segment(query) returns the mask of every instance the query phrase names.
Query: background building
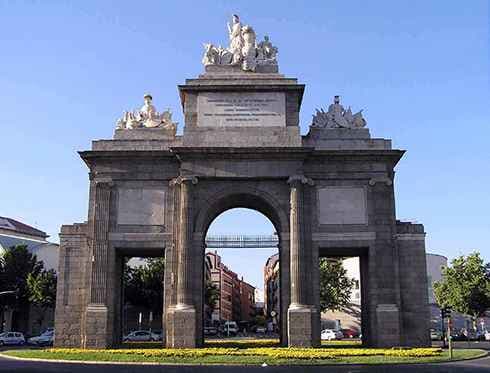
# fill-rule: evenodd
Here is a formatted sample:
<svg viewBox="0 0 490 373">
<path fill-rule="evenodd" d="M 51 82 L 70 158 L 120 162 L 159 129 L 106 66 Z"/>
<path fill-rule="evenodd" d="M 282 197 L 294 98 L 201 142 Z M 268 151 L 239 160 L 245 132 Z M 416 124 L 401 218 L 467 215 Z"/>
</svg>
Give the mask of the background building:
<svg viewBox="0 0 490 373">
<path fill-rule="evenodd" d="M 25 245 L 30 253 L 36 256 L 38 261 L 42 261 L 45 269 L 58 271 L 58 267 L 59 245 L 46 240 L 50 237 L 45 232 L 11 218 L 5 217 L 0 217 L 0 257 L 7 250 L 14 246 Z M 47 327 L 52 327 L 54 324 L 54 309 L 48 309 L 44 310 L 31 306 L 27 309 L 20 309 L 16 310 L 1 306 L 0 315 L 0 331 L 5 331 L 14 330 L 26 333 L 27 335 L 36 334 L 42 331 Z"/>
<path fill-rule="evenodd" d="M 218 323 L 225 321 L 235 321 L 239 322 L 243 321 L 250 322 L 255 315 L 255 287 L 247 283 L 234 272 L 221 262 L 221 258 L 216 251 L 206 253 L 206 261 L 209 266 L 210 280 L 217 288 L 219 292 L 219 299 L 213 310 L 210 314 L 210 318 L 205 321 L 209 324 Z"/>
<path fill-rule="evenodd" d="M 262 289 L 256 288 L 255 291 L 255 306 L 254 304 L 255 310 L 255 315 L 257 315 L 264 316 L 265 312 L 264 297 L 264 290 Z"/>
<path fill-rule="evenodd" d="M 279 252 L 269 257 L 264 267 L 264 313 L 267 320 L 272 320 L 272 321 L 276 328 L 280 323 L 280 273 Z"/>
<path fill-rule="evenodd" d="M 239 283 L 240 288 L 240 321 L 245 321 L 249 322 L 252 321 L 255 316 L 255 287 L 251 285 L 244 281 L 242 277 Z"/>
</svg>

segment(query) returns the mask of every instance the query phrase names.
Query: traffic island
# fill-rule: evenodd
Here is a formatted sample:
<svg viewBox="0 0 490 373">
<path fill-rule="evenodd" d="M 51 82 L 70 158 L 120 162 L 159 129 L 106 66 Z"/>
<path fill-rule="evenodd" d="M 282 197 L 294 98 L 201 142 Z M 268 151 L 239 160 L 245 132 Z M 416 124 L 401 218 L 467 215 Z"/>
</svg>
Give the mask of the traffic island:
<svg viewBox="0 0 490 373">
<path fill-rule="evenodd" d="M 192 365 L 198 364 L 241 365 L 260 365 L 264 363 L 268 365 L 320 365 L 343 364 L 380 364 L 435 363 L 450 361 L 448 352 L 438 348 L 364 348 L 354 347 L 350 348 L 332 347 L 310 348 L 254 347 L 248 343 L 243 345 L 215 347 L 208 347 L 196 349 L 137 348 L 130 349 L 124 348 L 103 350 L 87 349 L 54 348 L 34 350 L 12 350 L 3 352 L 1 356 L 26 359 L 41 359 L 50 361 L 140 363 Z M 486 356 L 487 351 L 476 349 L 454 350 L 453 360 L 471 359 Z"/>
</svg>

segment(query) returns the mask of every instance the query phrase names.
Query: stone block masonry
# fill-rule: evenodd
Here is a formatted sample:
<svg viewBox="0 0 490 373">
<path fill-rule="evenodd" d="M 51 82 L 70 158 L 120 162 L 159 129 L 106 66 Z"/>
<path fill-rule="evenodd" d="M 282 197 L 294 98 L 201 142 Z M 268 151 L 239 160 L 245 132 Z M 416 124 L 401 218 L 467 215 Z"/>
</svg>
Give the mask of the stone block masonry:
<svg viewBox="0 0 490 373">
<path fill-rule="evenodd" d="M 62 226 L 60 237 L 60 268 L 57 294 L 55 347 L 107 348 L 121 343 L 122 307 L 122 259 L 126 256 L 166 256 L 163 316 L 163 345 L 177 348 L 198 347 L 204 345 L 203 314 L 205 236 L 211 222 L 224 211 L 237 207 L 254 209 L 269 217 L 279 237 L 281 345 L 315 347 L 320 345 L 319 258 L 323 256 L 359 256 L 361 264 L 363 342 L 372 347 L 429 345 L 424 226 L 397 222 L 395 217 L 394 170 L 404 151 L 392 149 L 390 140 L 372 139 L 367 128 L 339 128 L 346 125 L 365 126 L 365 121 L 358 112 L 356 119 L 336 101 L 328 110 L 317 114 L 321 127 L 313 126 L 303 138 L 299 130 L 299 115 L 304 86 L 276 72 L 245 72 L 235 66 L 210 65 L 206 73 L 178 87 L 185 119 L 183 135 L 179 136 L 165 128 L 117 127 L 114 140 L 96 140 L 91 150 L 79 152 L 90 171 L 90 193 L 87 223 Z M 135 118 L 126 112 L 124 123 L 133 125 L 166 119 L 149 107 L 148 101 Z"/>
</svg>

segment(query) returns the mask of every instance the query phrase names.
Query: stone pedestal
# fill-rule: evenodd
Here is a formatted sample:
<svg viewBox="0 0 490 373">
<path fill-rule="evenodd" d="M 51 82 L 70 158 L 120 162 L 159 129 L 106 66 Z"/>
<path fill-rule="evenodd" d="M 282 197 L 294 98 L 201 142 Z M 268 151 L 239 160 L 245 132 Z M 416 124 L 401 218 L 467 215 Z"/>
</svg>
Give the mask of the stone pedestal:
<svg viewBox="0 0 490 373">
<path fill-rule="evenodd" d="M 83 342 L 83 348 L 108 348 L 112 342 L 109 337 L 108 324 L 108 310 L 106 306 L 102 305 L 88 305 L 85 316 L 85 339 Z"/>
<path fill-rule="evenodd" d="M 176 128 L 137 128 L 135 129 L 116 129 L 114 133 L 114 139 L 117 140 L 171 140 L 175 139 L 176 133 Z"/>
<path fill-rule="evenodd" d="M 377 323 L 376 332 L 377 336 L 376 347 L 391 347 L 400 345 L 400 316 L 398 307 L 394 304 L 378 304 L 376 307 L 376 313 Z"/>
<path fill-rule="evenodd" d="M 348 128 L 322 128 L 310 127 L 308 134 L 303 137 L 303 146 L 308 147 L 314 147 L 320 150 L 375 150 L 391 150 L 391 140 L 371 138 L 370 133 L 368 128 L 347 129 Z"/>
<path fill-rule="evenodd" d="M 253 73 L 243 71 L 237 66 L 207 66 L 205 74 L 200 75 L 198 79 L 187 79 L 186 84 L 179 87 L 185 120 L 185 124 L 182 145 L 186 147 L 301 147 L 302 143 L 299 126 L 299 111 L 304 90 L 304 85 L 298 83 L 296 79 L 288 78 L 271 70 Z"/>
<path fill-rule="evenodd" d="M 314 333 L 314 329 L 318 327 L 316 324 L 317 312 L 316 308 L 311 306 L 291 305 L 288 310 L 288 342 L 290 347 L 314 347 L 316 344 L 313 337 Z"/>
<path fill-rule="evenodd" d="M 170 326 L 167 333 L 167 346 L 173 348 L 192 348 L 196 347 L 196 311 L 193 307 L 183 308 L 179 308 L 178 306 L 169 312 L 168 319 Z"/>
</svg>

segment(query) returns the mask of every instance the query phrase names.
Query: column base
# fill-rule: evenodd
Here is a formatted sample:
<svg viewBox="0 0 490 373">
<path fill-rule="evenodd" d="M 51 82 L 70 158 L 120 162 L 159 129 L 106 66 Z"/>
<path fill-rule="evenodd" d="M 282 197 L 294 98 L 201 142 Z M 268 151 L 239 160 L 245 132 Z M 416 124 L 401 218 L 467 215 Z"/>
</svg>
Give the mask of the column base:
<svg viewBox="0 0 490 373">
<path fill-rule="evenodd" d="M 396 304 L 378 304 L 376 307 L 376 316 L 377 322 L 375 343 L 376 347 L 388 347 L 399 346 L 401 341 L 400 338 L 400 315 L 399 310 Z"/>
<path fill-rule="evenodd" d="M 83 348 L 89 348 L 102 349 L 110 347 L 112 338 L 108 334 L 108 308 L 104 305 L 88 305 L 85 318 L 85 334 L 83 340 Z"/>
<path fill-rule="evenodd" d="M 196 310 L 192 307 L 179 308 L 177 307 L 169 310 L 167 330 L 167 347 L 172 348 L 196 348 Z"/>
<path fill-rule="evenodd" d="M 315 330 L 316 325 L 315 321 L 317 315 L 317 311 L 315 307 L 304 305 L 290 305 L 288 312 L 288 347 L 315 347 L 320 345 L 320 333 Z"/>
</svg>

